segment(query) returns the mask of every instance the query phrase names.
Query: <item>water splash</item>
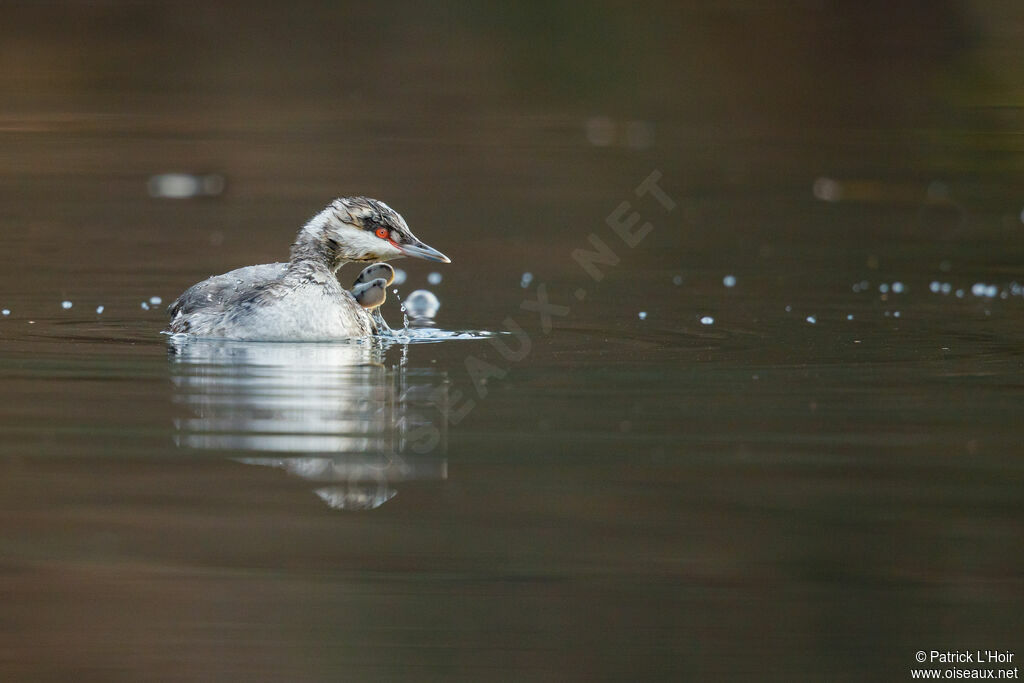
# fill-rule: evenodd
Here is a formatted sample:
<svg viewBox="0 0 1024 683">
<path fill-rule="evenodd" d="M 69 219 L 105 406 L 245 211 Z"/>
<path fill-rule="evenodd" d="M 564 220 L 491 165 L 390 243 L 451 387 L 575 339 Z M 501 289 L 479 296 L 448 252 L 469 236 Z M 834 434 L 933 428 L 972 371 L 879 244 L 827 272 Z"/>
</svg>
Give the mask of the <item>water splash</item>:
<svg viewBox="0 0 1024 683">
<path fill-rule="evenodd" d="M 397 329 L 391 328 L 384 319 L 379 308 L 373 310 L 372 315 L 377 325 L 377 332 L 375 338 L 386 346 L 397 343 L 404 346 L 416 343 L 434 343 L 453 340 L 473 340 L 490 338 L 509 333 L 505 332 L 498 333 L 474 330 L 447 330 L 436 328 L 434 318 L 441 306 L 441 302 L 436 295 L 427 290 L 414 290 L 403 301 L 397 287 L 391 291 L 400 304 L 400 309 L 403 315 L 403 326 Z M 403 354 L 408 351 L 404 348 Z"/>
</svg>

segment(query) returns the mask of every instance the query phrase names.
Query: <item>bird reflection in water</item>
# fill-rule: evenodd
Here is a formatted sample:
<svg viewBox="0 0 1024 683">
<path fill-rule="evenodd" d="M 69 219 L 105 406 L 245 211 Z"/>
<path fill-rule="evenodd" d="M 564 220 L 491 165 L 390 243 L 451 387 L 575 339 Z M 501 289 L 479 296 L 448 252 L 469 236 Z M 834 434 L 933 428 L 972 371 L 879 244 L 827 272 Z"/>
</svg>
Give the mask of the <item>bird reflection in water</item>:
<svg viewBox="0 0 1024 683">
<path fill-rule="evenodd" d="M 402 348 L 402 360 L 396 368 L 384 365 L 386 346 L 376 341 L 357 343 L 282 343 L 223 341 L 171 337 L 169 348 L 175 403 L 188 407 L 190 416 L 175 420 L 175 440 L 179 447 L 230 452 L 241 463 L 275 467 L 317 484 L 315 493 L 331 508 L 353 510 L 375 509 L 396 495 L 396 485 L 406 481 L 447 479 L 445 375 L 428 369 L 411 369 L 406 366 L 407 347 Z"/>
</svg>

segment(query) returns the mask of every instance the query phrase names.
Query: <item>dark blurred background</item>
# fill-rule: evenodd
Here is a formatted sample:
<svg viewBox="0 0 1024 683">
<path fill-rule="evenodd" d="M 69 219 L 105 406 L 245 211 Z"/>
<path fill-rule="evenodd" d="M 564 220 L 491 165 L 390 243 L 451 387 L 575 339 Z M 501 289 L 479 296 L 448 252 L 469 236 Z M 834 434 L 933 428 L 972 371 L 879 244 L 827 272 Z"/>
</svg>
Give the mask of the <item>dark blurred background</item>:
<svg viewBox="0 0 1024 683">
<path fill-rule="evenodd" d="M 123 238 L 102 246 L 109 260 L 166 264 L 168 235 L 218 224 L 233 264 L 275 260 L 291 229 L 337 194 L 381 196 L 406 214 L 414 228 L 470 261 L 497 248 L 512 269 L 562 256 L 584 226 L 600 226 L 609 210 L 652 168 L 660 169 L 674 194 L 693 198 L 671 229 L 691 228 L 684 239 L 661 244 L 659 264 L 698 266 L 702 255 L 719 259 L 723 242 L 742 258 L 761 246 L 822 240 L 868 250 L 880 239 L 953 239 L 966 227 L 994 239 L 1019 232 L 1021 20 L 1013 3 L 900 2 L 794 2 L 781 5 L 743 0 L 723 3 L 526 3 L 486 10 L 471 4 L 361 6 L 342 3 L 5 3 L 1 30 L 3 197 L 8 222 L 25 221 L 46 239 L 47 248 L 80 253 L 82 245 L 58 237 L 69 229 Z M 207 204 L 154 204 L 141 189 L 150 175 L 170 171 L 222 173 L 230 206 L 211 222 Z M 880 216 L 834 212 L 808 230 L 817 178 L 869 182 L 854 194 L 862 209 L 903 207 Z M 914 221 L 935 181 L 939 198 L 963 204 L 973 221 L 937 203 L 926 226 Z M 225 259 L 215 249 L 189 255 L 200 272 L 220 268 Z M 77 207 L 74 227 L 62 225 L 62 201 Z M 140 239 L 152 248 L 123 254 L 118 247 Z M 96 204 L 117 196 L 120 216 Z M 450 233 L 453 214 L 465 227 Z"/>
<path fill-rule="evenodd" d="M 0 7 L 0 309 L 0 503 L 0 680 L 908 680 L 915 650 L 1021 647 L 1022 430 L 1020 426 L 1024 192 L 1024 9 L 1018 2 L 836 0 L 637 3 L 552 0 L 486 7 L 477 3 L 4 2 Z M 335 356 L 319 360 L 338 373 L 306 381 L 309 365 L 260 356 L 168 363 L 163 307 L 193 281 L 243 265 L 283 260 L 297 227 L 337 195 L 375 195 L 400 211 L 420 238 L 451 256 L 437 291 L 443 328 L 497 330 L 513 315 L 535 339 L 531 356 L 510 369 L 485 342 L 413 345 L 367 364 Z M 180 434 L 226 409 L 288 428 L 296 375 L 305 390 L 403 402 L 409 377 L 480 399 L 427 468 L 444 476 L 401 483 L 377 510 L 329 510 L 300 479 L 241 463 L 247 446 L 187 449 Z M 569 258 L 592 232 L 611 242 L 607 215 L 627 199 L 656 229 L 597 284 Z M 524 273 L 573 310 L 548 335 L 520 303 L 535 294 Z M 510 370 L 479 398 L 463 366 L 471 351 Z M 679 208 L 668 214 L 633 189 L 655 169 Z M 177 172 L 201 189 L 170 198 L 162 181 Z M 404 262 L 410 289 L 426 286 L 431 264 Z M 216 382 L 241 368 L 259 387 L 240 390 Z M 264 446 L 239 420 L 215 428 Z M 401 322 L 395 300 L 384 316 Z"/>
</svg>

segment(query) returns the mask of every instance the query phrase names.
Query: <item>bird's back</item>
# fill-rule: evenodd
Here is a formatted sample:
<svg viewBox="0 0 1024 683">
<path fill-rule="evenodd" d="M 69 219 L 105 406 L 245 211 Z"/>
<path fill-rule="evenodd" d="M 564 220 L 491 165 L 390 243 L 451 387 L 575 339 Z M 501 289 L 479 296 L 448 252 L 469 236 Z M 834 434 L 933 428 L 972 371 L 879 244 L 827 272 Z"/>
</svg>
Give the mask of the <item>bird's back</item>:
<svg viewBox="0 0 1024 683">
<path fill-rule="evenodd" d="M 362 337 L 373 333 L 376 327 L 369 313 L 357 303 L 351 293 L 342 288 L 333 274 L 321 269 L 296 267 L 286 263 L 275 263 L 241 268 L 200 282 L 186 290 L 169 308 L 171 316 L 170 332 L 218 338 L 307 341 Z"/>
<path fill-rule="evenodd" d="M 220 275 L 214 276 L 193 285 L 180 295 L 168 308 L 171 319 L 170 328 L 171 333 L 190 333 L 203 334 L 196 327 L 206 321 L 219 317 L 225 313 L 228 304 L 241 293 L 261 290 L 274 283 L 282 280 L 288 269 L 288 263 L 275 263 L 243 267 Z"/>
</svg>

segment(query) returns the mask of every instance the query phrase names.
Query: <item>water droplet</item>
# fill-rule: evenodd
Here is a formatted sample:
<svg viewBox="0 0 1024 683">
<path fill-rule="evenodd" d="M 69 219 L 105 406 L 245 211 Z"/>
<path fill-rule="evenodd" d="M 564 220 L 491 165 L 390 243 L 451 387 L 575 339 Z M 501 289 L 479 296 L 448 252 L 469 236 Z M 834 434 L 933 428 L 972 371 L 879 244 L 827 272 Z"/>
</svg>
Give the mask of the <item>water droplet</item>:
<svg viewBox="0 0 1024 683">
<path fill-rule="evenodd" d="M 73 304 L 71 301 L 67 300 L 61 302 L 61 305 L 63 309 L 67 310 L 72 308 Z"/>
<path fill-rule="evenodd" d="M 404 270 L 399 268 L 395 268 L 394 273 L 394 279 L 393 283 L 396 285 L 401 285 L 405 282 L 407 278 L 407 274 Z"/>
<path fill-rule="evenodd" d="M 411 318 L 416 319 L 429 319 L 434 318 L 441 304 L 438 298 L 431 292 L 427 290 L 416 290 L 407 297 L 405 303 L 406 310 Z"/>
<path fill-rule="evenodd" d="M 938 293 L 941 288 L 941 284 L 937 281 L 932 281 L 929 286 L 930 291 L 934 293 Z"/>
<path fill-rule="evenodd" d="M 815 316 L 808 316 L 807 315 L 806 320 L 809 324 L 816 324 L 817 321 Z"/>
<path fill-rule="evenodd" d="M 902 293 L 904 290 L 904 286 L 902 282 L 897 281 L 892 284 L 892 291 L 895 293 Z"/>
<path fill-rule="evenodd" d="M 963 298 L 966 292 L 962 289 L 957 289 L 954 295 L 958 298 Z"/>
<path fill-rule="evenodd" d="M 846 317 L 847 320 L 850 321 L 854 320 L 854 315 L 852 314 L 848 314 Z"/>
<path fill-rule="evenodd" d="M 10 310 L 5 308 L 1 311 L 0 312 L 4 316 L 8 316 L 12 313 L 11 312 Z"/>
<path fill-rule="evenodd" d="M 989 298 L 993 298 L 997 296 L 998 292 L 998 288 L 994 285 L 988 285 L 985 289 L 985 296 Z"/>
<path fill-rule="evenodd" d="M 441 273 L 437 272 L 430 272 L 427 277 L 427 281 L 432 285 L 439 285 L 442 281 L 442 277 Z"/>
<path fill-rule="evenodd" d="M 98 314 L 102 314 L 105 309 L 106 308 L 102 305 L 98 305 L 96 309 L 96 313 Z"/>
<path fill-rule="evenodd" d="M 142 301 L 144 302 L 141 302 L 141 308 L 144 310 L 151 310 L 149 305 L 146 301 Z"/>
<path fill-rule="evenodd" d="M 881 283 L 878 288 L 879 292 L 883 293 L 887 293 L 889 290 L 889 285 L 886 283 Z"/>
<path fill-rule="evenodd" d="M 971 289 L 972 295 L 980 297 L 980 296 L 984 296 L 986 288 L 984 283 L 978 283 L 974 284 Z"/>
<path fill-rule="evenodd" d="M 710 316 L 703 316 L 700 320 L 701 324 L 706 325 L 712 325 L 714 322 L 714 318 Z"/>
<path fill-rule="evenodd" d="M 896 311 L 893 313 L 893 317 L 898 318 L 901 316 L 900 311 Z"/>
<path fill-rule="evenodd" d="M 159 306 L 162 302 L 162 301 L 161 297 L 157 296 L 151 296 L 149 299 L 149 303 L 154 306 Z"/>
<path fill-rule="evenodd" d="M 951 263 L 947 260 L 943 260 L 939 265 L 940 270 L 943 272 L 949 272 L 951 269 Z"/>
<path fill-rule="evenodd" d="M 645 320 L 647 317 L 647 312 L 645 311 L 641 311 L 637 314 L 640 320 Z"/>
<path fill-rule="evenodd" d="M 785 308 L 786 313 L 787 312 L 791 312 L 792 310 L 792 309 L 791 305 L 787 305 Z"/>
<path fill-rule="evenodd" d="M 521 276 L 520 286 L 525 289 L 529 286 L 533 279 L 533 274 L 530 272 L 524 272 Z"/>
<path fill-rule="evenodd" d="M 682 275 L 675 275 L 672 279 L 673 284 L 677 286 L 681 285 L 683 283 L 683 279 Z"/>
<path fill-rule="evenodd" d="M 734 287 L 737 281 L 735 276 L 731 275 L 728 275 L 723 278 L 723 283 L 725 287 L 730 288 Z"/>
</svg>

